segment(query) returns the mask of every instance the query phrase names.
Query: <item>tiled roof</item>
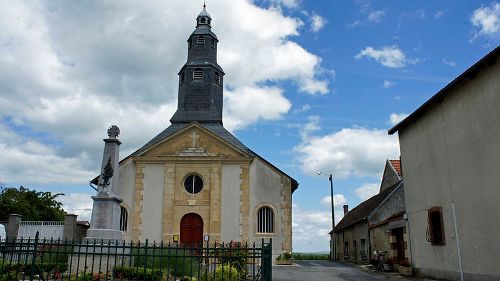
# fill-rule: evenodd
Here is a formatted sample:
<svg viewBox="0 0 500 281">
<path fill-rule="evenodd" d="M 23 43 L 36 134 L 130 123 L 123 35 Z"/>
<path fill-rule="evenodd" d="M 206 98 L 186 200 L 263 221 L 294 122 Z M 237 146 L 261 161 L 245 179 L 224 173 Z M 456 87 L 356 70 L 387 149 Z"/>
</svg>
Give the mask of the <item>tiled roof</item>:
<svg viewBox="0 0 500 281">
<path fill-rule="evenodd" d="M 400 160 L 389 160 L 389 161 L 400 177 L 402 175 L 401 170 L 401 165 Z"/>
<path fill-rule="evenodd" d="M 341 221 L 335 226 L 335 232 L 341 231 L 343 229 L 363 220 L 367 218 L 369 214 L 379 206 L 384 200 L 398 185 L 402 183 L 400 180 L 399 182 L 388 188 L 384 190 L 363 202 L 345 214 Z"/>
</svg>

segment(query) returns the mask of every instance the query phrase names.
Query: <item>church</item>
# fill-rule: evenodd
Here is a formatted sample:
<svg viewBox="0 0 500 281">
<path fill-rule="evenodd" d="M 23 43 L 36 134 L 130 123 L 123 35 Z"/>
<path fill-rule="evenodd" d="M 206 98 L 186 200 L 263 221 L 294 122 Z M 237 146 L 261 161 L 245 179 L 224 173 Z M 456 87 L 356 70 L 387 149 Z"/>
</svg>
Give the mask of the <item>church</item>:
<svg viewBox="0 0 500 281">
<path fill-rule="evenodd" d="M 171 125 L 133 153 L 115 164 L 116 170 L 114 178 L 113 193 L 119 198 L 120 228 L 123 239 L 135 241 L 177 241 L 181 243 L 222 242 L 236 241 L 247 242 L 260 242 L 262 238 L 273 240 L 273 256 L 292 250 L 292 194 L 298 187 L 297 181 L 247 147 L 232 134 L 224 128 L 222 120 L 223 102 L 224 70 L 217 63 L 217 36 L 211 31 L 212 19 L 204 7 L 196 19 L 196 28 L 187 40 L 188 54 L 187 63 L 179 70 L 177 110 L 170 120 Z M 91 182 L 102 185 L 103 173 Z M 103 165 L 107 160 L 106 150 Z M 115 139 L 116 148 L 120 142 Z M 94 209 L 97 202 L 94 197 Z"/>
</svg>

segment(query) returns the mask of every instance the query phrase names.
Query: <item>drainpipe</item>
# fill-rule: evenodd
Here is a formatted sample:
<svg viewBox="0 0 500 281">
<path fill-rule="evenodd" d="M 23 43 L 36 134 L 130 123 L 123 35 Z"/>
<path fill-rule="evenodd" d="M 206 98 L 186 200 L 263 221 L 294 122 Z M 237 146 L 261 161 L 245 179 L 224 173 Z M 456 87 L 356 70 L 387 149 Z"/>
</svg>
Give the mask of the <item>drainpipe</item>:
<svg viewBox="0 0 500 281">
<path fill-rule="evenodd" d="M 457 227 L 456 214 L 455 209 L 455 205 L 453 199 L 451 203 L 452 207 L 453 217 L 454 223 L 454 227 L 456 240 L 458 257 L 459 262 L 460 280 L 463 281 L 464 281 L 463 270 L 462 260 L 460 248 L 460 244 L 458 232 Z"/>
</svg>

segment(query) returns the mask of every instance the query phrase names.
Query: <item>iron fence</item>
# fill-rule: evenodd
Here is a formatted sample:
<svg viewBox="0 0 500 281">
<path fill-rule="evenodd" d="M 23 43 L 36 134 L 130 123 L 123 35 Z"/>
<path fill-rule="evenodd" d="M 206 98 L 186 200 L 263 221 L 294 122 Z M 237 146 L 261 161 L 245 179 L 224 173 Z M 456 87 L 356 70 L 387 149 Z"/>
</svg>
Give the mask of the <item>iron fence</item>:
<svg viewBox="0 0 500 281">
<path fill-rule="evenodd" d="M 122 280 L 167 281 L 219 281 L 223 280 L 234 281 L 268 281 L 272 280 L 271 259 L 272 241 L 263 241 L 259 244 L 253 244 L 235 242 L 225 243 L 205 243 L 197 245 L 181 245 L 177 243 L 169 242 L 151 243 L 147 240 L 143 243 L 116 241 L 97 240 L 83 242 L 39 239 L 37 234 L 35 238 L 0 242 L 0 281 L 29 280 L 58 280 L 81 281 Z"/>
</svg>

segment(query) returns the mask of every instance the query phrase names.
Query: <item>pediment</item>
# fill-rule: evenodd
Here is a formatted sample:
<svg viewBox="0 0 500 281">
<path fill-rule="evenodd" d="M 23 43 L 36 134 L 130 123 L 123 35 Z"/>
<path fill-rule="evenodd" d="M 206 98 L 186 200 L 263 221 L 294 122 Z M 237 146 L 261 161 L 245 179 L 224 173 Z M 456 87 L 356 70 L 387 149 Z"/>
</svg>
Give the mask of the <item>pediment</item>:
<svg viewBox="0 0 500 281">
<path fill-rule="evenodd" d="M 192 125 L 180 130 L 146 151 L 142 153 L 139 157 L 157 157 L 161 156 L 182 157 L 214 157 L 233 158 L 250 157 L 250 155 L 208 130 L 195 123 L 192 124 Z"/>
</svg>

